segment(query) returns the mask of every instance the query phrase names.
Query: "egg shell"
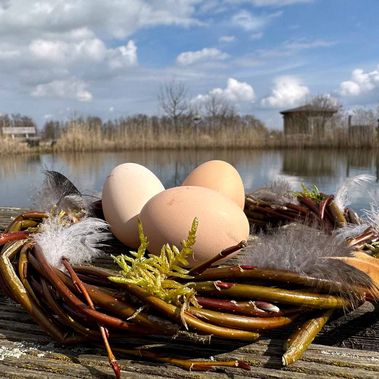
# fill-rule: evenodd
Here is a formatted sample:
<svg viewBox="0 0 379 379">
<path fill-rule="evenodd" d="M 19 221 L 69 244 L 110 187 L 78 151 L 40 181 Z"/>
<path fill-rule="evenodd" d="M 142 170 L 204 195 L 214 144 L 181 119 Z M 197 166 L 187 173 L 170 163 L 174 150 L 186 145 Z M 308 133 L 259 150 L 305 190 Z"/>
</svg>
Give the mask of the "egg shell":
<svg viewBox="0 0 379 379">
<path fill-rule="evenodd" d="M 182 184 L 184 186 L 200 186 L 210 188 L 223 194 L 233 200 L 242 209 L 244 209 L 245 199 L 245 193 L 243 181 L 237 170 L 229 163 L 221 160 L 211 160 L 200 165 L 189 174 Z"/>
<path fill-rule="evenodd" d="M 102 196 L 102 203 L 104 215 L 106 220 L 110 225 L 112 233 L 122 242 L 126 245 L 132 248 L 138 248 L 139 244 L 137 223 L 139 214 L 144 205 L 155 195 L 164 190 L 164 187 L 158 178 L 150 170 L 143 166 L 136 163 L 126 163 L 116 166 L 107 178 L 103 187 Z"/>
<path fill-rule="evenodd" d="M 151 253 L 158 254 L 165 243 L 174 244 L 180 249 L 182 241 L 186 239 L 194 218 L 198 218 L 199 222 L 194 249 L 194 258 L 189 260 L 191 265 L 196 265 L 213 257 L 226 248 L 248 239 L 249 233 L 249 223 L 243 211 L 231 200 L 218 192 L 205 187 L 191 186 L 182 186 L 166 190 L 158 194 L 146 203 L 140 214 L 140 219 L 149 242 L 148 248 Z"/>
</svg>

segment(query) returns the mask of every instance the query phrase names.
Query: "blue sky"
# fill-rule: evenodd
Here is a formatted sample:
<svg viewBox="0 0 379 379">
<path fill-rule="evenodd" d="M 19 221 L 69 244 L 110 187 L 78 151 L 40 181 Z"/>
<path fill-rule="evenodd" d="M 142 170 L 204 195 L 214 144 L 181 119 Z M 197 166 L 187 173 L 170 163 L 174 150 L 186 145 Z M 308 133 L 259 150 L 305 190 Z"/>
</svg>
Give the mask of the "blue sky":
<svg viewBox="0 0 379 379">
<path fill-rule="evenodd" d="M 303 104 L 312 96 L 327 94 L 335 98 L 347 109 L 359 106 L 376 107 L 379 103 L 379 24 L 377 20 L 379 1 L 375 0 L 162 0 L 110 0 L 106 2 L 95 0 L 52 0 L 48 1 L 0 0 L 0 112 L 29 114 L 41 125 L 48 119 L 65 120 L 76 115 L 97 115 L 105 119 L 138 113 L 160 114 L 157 96 L 161 84 L 173 80 L 181 81 L 187 86 L 191 103 L 200 108 L 213 95 L 224 97 L 233 104 L 240 113 L 254 114 L 272 128 L 281 128 L 280 110 Z"/>
</svg>

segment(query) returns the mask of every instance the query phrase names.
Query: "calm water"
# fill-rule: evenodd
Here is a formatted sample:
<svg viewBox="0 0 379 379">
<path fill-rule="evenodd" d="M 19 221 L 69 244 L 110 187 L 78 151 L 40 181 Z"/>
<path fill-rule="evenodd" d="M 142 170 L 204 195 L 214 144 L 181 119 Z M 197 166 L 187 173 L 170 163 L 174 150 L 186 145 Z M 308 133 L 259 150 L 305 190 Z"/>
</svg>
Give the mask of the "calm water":
<svg viewBox="0 0 379 379">
<path fill-rule="evenodd" d="M 339 185 L 348 177 L 363 173 L 369 173 L 379 178 L 379 153 L 375 152 L 353 151 L 295 151 L 287 150 L 285 151 L 165 151 L 102 153 L 91 153 L 27 156 L 2 157 L 0 161 L 0 206 L 10 206 L 25 207 L 32 206 L 31 198 L 41 185 L 43 178 L 43 171 L 47 169 L 59 171 L 71 179 L 76 186 L 85 193 L 100 194 L 104 182 L 111 169 L 120 163 L 129 162 L 137 162 L 149 168 L 160 178 L 166 188 L 180 184 L 190 171 L 202 162 L 213 159 L 221 159 L 229 162 L 237 168 L 243 179 L 247 193 L 269 183 L 277 177 L 283 177 L 292 183 L 294 189 L 299 189 L 302 182 L 307 185 L 315 184 L 325 193 L 334 193 Z M 352 207 L 358 210 L 368 205 L 368 192 L 379 195 L 379 183 L 374 183 L 362 192 L 353 192 L 354 198 Z"/>
</svg>

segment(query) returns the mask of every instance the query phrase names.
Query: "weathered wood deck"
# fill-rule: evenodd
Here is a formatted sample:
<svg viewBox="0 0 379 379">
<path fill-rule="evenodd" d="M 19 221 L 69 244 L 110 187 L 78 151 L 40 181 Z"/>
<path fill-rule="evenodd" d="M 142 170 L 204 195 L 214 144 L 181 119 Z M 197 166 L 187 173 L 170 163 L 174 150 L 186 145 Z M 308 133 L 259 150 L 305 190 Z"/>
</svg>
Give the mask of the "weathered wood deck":
<svg viewBox="0 0 379 379">
<path fill-rule="evenodd" d="M 179 368 L 162 364 L 141 361 L 116 353 L 122 368 L 122 373 L 124 378 L 291 378 L 379 378 L 379 309 L 368 303 L 359 309 L 330 323 L 306 352 L 301 360 L 286 368 L 281 367 L 282 344 L 287 331 L 278 331 L 269 334 L 274 338 L 263 338 L 259 341 L 251 344 L 235 344 L 228 341 L 215 340 L 209 345 L 192 344 L 187 341 L 173 340 L 139 341 L 134 339 L 129 342 L 157 346 L 159 351 L 166 350 L 180 356 L 208 358 L 212 356 L 216 359 L 235 358 L 246 360 L 251 364 L 251 371 L 236 369 L 219 369 L 214 372 L 201 373 L 189 372 Z M 112 378 L 113 374 L 108 364 L 106 355 L 102 349 L 86 345 L 67 347 L 56 344 L 40 329 L 20 306 L 0 295 L 0 378 Z M 9 223 L 11 217 L 21 211 L 16 208 L 0 208 L 0 229 Z"/>
</svg>

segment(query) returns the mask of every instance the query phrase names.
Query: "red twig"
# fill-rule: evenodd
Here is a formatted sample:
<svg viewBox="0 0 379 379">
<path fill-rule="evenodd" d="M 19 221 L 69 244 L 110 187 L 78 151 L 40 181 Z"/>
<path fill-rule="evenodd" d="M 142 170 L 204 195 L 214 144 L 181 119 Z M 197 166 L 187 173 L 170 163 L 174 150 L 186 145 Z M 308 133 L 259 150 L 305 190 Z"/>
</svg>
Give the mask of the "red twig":
<svg viewBox="0 0 379 379">
<path fill-rule="evenodd" d="M 245 302 L 232 300 L 222 299 L 217 299 L 200 296 L 196 296 L 198 303 L 206 308 L 224 312 L 240 314 L 249 316 L 266 317 L 280 316 L 282 313 L 277 306 L 269 303 L 255 301 L 251 301 Z"/>
<path fill-rule="evenodd" d="M 119 364 L 113 353 L 108 340 L 109 334 L 108 330 L 99 324 L 98 324 L 104 343 L 108 356 L 109 362 L 115 374 L 116 379 L 121 379 L 121 369 Z M 78 291 L 82 293 L 91 309 L 95 310 L 95 307 L 90 296 L 85 287 L 71 266 L 67 258 L 63 257 L 62 262 L 65 267 L 70 275 L 72 279 L 73 283 L 78 290 Z"/>
<path fill-rule="evenodd" d="M 242 248 L 247 246 L 247 242 L 246 241 L 242 241 L 237 244 L 233 246 L 227 248 L 223 250 L 215 256 L 205 262 L 200 264 L 201 265 L 196 266 L 190 270 L 189 275 L 197 275 L 203 272 L 208 268 L 214 263 L 220 260 L 241 249 Z"/>
<path fill-rule="evenodd" d="M 0 246 L 5 244 L 9 242 L 18 240 L 27 239 L 29 235 L 29 232 L 25 231 L 18 231 L 16 232 L 1 233 L 0 236 Z"/>
</svg>

